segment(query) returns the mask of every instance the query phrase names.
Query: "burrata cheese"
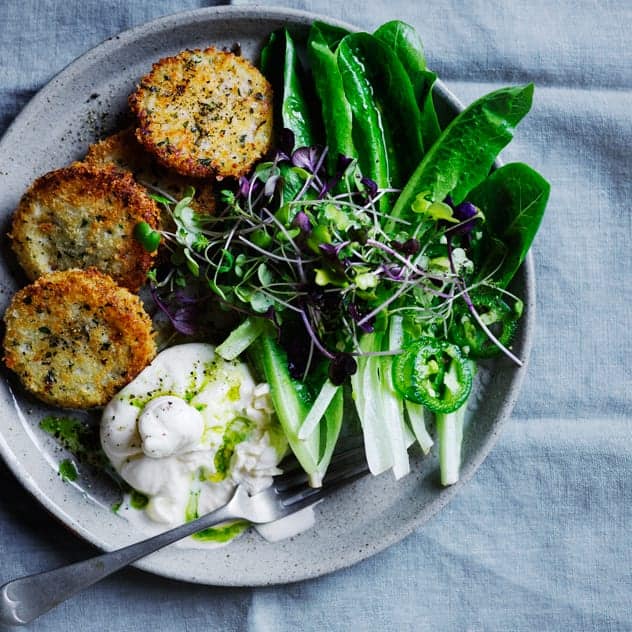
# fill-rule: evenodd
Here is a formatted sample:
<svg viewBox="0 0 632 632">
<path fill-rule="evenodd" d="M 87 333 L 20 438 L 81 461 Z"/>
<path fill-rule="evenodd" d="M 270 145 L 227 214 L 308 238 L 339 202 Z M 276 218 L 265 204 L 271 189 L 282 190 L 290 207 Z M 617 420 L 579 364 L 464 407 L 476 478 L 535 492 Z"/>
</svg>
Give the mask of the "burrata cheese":
<svg viewBox="0 0 632 632">
<path fill-rule="evenodd" d="M 172 347 L 164 351 L 104 408 L 101 425 L 101 444 L 113 467 L 130 486 L 148 497 L 145 515 L 156 523 L 171 527 L 218 508 L 228 501 L 237 484 L 242 484 L 252 495 L 272 485 L 272 477 L 280 473 L 277 466 L 288 445 L 275 419 L 268 385 L 256 383 L 248 366 L 244 362 L 223 360 L 209 344 L 191 343 Z"/>
</svg>

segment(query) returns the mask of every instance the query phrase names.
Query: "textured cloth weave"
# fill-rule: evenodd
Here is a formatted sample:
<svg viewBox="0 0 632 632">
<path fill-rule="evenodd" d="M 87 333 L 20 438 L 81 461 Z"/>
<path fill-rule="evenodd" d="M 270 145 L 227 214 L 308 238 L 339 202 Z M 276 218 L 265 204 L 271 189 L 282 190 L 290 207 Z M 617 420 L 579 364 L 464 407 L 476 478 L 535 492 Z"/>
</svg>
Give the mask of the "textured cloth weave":
<svg viewBox="0 0 632 632">
<path fill-rule="evenodd" d="M 425 43 L 429 65 L 465 103 L 502 85 L 536 82 L 535 105 L 502 158 L 528 162 L 553 184 L 548 211 L 533 248 L 536 264 L 538 307 L 536 340 L 521 398 L 497 446 L 470 483 L 444 511 L 404 541 L 352 568 L 300 584 L 262 589 L 222 589 L 181 584 L 132 570 L 123 571 L 45 616 L 29 629 L 40 631 L 241 631 L 262 632 L 376 630 L 632 630 L 632 307 L 632 229 L 632 56 L 629 41 L 632 13 L 630 0 L 493 2 L 377 0 L 293 0 L 282 4 L 334 16 L 369 30 L 390 19 L 401 18 L 417 27 Z M 0 4 L 0 134 L 30 97 L 66 64 L 108 36 L 158 16 L 209 4 L 192 0 L 63 0 L 4 0 Z M 92 555 L 93 549 L 62 529 L 20 486 L 4 465 L 0 465 L 0 582 Z"/>
</svg>

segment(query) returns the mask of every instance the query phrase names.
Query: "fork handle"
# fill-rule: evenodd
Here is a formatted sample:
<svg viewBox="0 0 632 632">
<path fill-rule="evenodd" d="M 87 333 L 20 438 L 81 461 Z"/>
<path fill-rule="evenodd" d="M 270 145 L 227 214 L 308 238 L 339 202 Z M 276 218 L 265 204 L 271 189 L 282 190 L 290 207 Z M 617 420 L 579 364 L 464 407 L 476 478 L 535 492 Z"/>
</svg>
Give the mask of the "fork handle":
<svg viewBox="0 0 632 632">
<path fill-rule="evenodd" d="M 0 589 L 0 625 L 25 625 L 78 592 L 94 584 L 133 562 L 170 544 L 206 528 L 237 517 L 228 504 L 196 520 L 118 550 L 96 556 L 90 559 L 14 580 L 3 585 Z"/>
</svg>

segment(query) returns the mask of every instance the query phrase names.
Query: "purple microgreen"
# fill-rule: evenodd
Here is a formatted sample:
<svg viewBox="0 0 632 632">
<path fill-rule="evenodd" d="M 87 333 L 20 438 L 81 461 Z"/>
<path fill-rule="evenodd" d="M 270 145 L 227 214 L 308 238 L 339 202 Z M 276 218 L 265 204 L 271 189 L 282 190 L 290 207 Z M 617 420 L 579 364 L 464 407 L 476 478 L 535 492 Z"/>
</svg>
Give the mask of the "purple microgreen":
<svg viewBox="0 0 632 632">
<path fill-rule="evenodd" d="M 192 335 L 196 333 L 196 315 L 197 311 L 194 307 L 193 303 L 188 302 L 178 308 L 172 313 L 167 304 L 160 298 L 157 288 L 154 284 L 150 284 L 150 292 L 153 300 L 156 305 L 167 317 L 176 331 L 185 335 Z M 175 296 L 177 299 L 177 291 Z"/>
<path fill-rule="evenodd" d="M 452 225 L 446 230 L 446 234 L 454 236 L 460 235 L 469 238 L 470 234 L 476 223 L 479 218 L 477 217 L 471 217 L 473 218 L 463 221 L 456 225 Z"/>
<path fill-rule="evenodd" d="M 329 192 L 333 190 L 341 181 L 345 175 L 349 167 L 354 161 L 354 159 L 339 153 L 338 157 L 335 174 L 325 182 L 319 193 L 319 199 L 325 198 Z"/>
<path fill-rule="evenodd" d="M 308 216 L 304 211 L 299 211 L 294 217 L 292 222 L 292 226 L 300 228 L 303 233 L 308 234 L 312 231 L 312 226 Z"/>
<path fill-rule="evenodd" d="M 368 197 L 368 200 L 373 201 L 378 194 L 378 187 L 377 183 L 373 180 L 366 177 L 362 177 L 361 182 L 364 187 Z"/>
<path fill-rule="evenodd" d="M 294 202 L 299 201 L 310 187 L 319 191 L 322 186 L 318 177 L 318 173 L 322 166 L 327 152 L 327 148 L 323 149 L 319 156 L 320 149 L 317 147 L 300 148 L 294 152 L 292 159 L 294 165 L 294 157 L 296 156 L 298 161 L 305 161 L 311 165 L 302 167 L 308 171 L 309 177 L 307 177 L 301 189 L 294 198 Z M 313 162 L 313 167 L 311 166 Z"/>
<path fill-rule="evenodd" d="M 354 161 L 354 159 L 339 152 L 337 159 L 336 168 L 336 174 L 340 179 L 345 173 L 349 167 Z"/>
<path fill-rule="evenodd" d="M 251 186 L 251 182 L 246 176 L 241 176 L 239 179 L 239 192 L 240 196 L 244 198 L 248 198 L 250 193 Z"/>
<path fill-rule="evenodd" d="M 461 223 L 455 226 L 450 227 L 447 231 L 453 235 L 465 235 L 469 236 L 477 220 L 482 217 L 480 210 L 473 204 L 467 201 L 465 201 L 454 208 L 454 217 L 458 219 Z"/>
<path fill-rule="evenodd" d="M 279 135 L 279 146 L 277 154 L 278 160 L 290 160 L 295 144 L 295 136 L 293 131 L 288 128 L 283 128 Z"/>
<path fill-rule="evenodd" d="M 454 208 L 454 215 L 458 220 L 464 221 L 472 218 L 480 214 L 479 209 L 473 204 L 467 201 L 465 201 Z"/>
<path fill-rule="evenodd" d="M 419 268 L 407 258 L 404 257 L 389 246 L 373 239 L 367 240 L 367 244 L 385 252 L 402 263 L 404 267 L 414 274 L 424 277 L 432 278 L 443 282 L 443 278 L 434 276 Z"/>
<path fill-rule="evenodd" d="M 294 166 L 304 169 L 312 175 L 316 173 L 317 167 L 319 161 L 320 153 L 318 147 L 302 147 L 295 150 L 292 154 L 291 161 Z"/>
<path fill-rule="evenodd" d="M 269 177 L 265 183 L 264 188 L 264 195 L 268 197 L 272 197 L 276 191 L 277 185 L 281 182 L 281 177 L 278 173 Z"/>
<path fill-rule="evenodd" d="M 394 281 L 399 281 L 403 280 L 403 267 L 396 264 L 384 264 L 381 269 L 387 279 Z"/>
<path fill-rule="evenodd" d="M 357 370 L 357 362 L 350 353 L 337 353 L 330 361 L 328 373 L 330 381 L 336 386 L 342 385 L 348 377 L 354 374 Z"/>
<path fill-rule="evenodd" d="M 305 310 L 300 310 L 300 315 L 304 325 L 307 332 L 314 344 L 317 349 L 326 357 L 333 360 L 334 355 L 325 348 L 322 344 L 313 328 Z"/>
<path fill-rule="evenodd" d="M 337 244 L 321 243 L 318 246 L 321 251 L 330 258 L 338 259 L 339 254 L 343 248 L 350 244 L 348 240 Z"/>
<path fill-rule="evenodd" d="M 348 310 L 349 314 L 353 320 L 357 323 L 364 333 L 371 333 L 374 331 L 374 327 L 375 319 L 373 318 L 370 319 L 361 323 L 359 322 L 363 320 L 364 314 L 360 310 L 355 303 L 349 303 Z"/>
<path fill-rule="evenodd" d="M 403 242 L 395 240 L 392 240 L 390 243 L 393 248 L 399 252 L 405 255 L 412 255 L 417 254 L 420 250 L 420 245 L 419 241 L 415 238 L 410 238 Z"/>
<path fill-rule="evenodd" d="M 199 303 L 204 299 L 197 296 L 192 295 L 186 288 L 182 288 L 175 291 L 174 296 L 178 303 L 185 305 L 193 305 Z"/>
<path fill-rule="evenodd" d="M 318 179 L 319 174 L 323 166 L 326 157 L 328 152 L 328 148 L 326 146 L 321 152 L 313 174 L 315 179 Z M 317 189 L 320 187 L 316 187 Z"/>
<path fill-rule="evenodd" d="M 189 306 L 185 307 L 181 307 L 176 310 L 171 321 L 175 329 L 180 333 L 187 335 L 193 335 L 197 332 L 196 323 L 196 311 Z"/>
<path fill-rule="evenodd" d="M 321 251 L 330 257 L 337 257 L 337 250 L 335 245 L 326 243 L 322 243 L 318 245 L 318 246 Z"/>
</svg>

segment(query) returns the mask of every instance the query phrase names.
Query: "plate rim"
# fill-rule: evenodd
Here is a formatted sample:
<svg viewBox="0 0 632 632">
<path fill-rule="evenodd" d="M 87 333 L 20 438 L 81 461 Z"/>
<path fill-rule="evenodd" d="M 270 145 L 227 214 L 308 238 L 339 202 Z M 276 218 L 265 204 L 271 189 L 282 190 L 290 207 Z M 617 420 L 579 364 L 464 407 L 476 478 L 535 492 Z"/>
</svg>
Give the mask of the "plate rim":
<svg viewBox="0 0 632 632">
<path fill-rule="evenodd" d="M 459 481 L 435 496 L 424 508 L 417 518 L 399 526 L 377 542 L 373 542 L 362 550 L 347 549 L 347 554 L 332 568 L 311 570 L 296 573 L 289 579 L 280 578 L 270 581 L 211 581 L 187 574 L 185 570 L 176 572 L 162 568 L 151 559 L 137 561 L 133 566 L 156 575 L 176 580 L 207 585 L 252 587 L 257 586 L 287 584 L 317 577 L 347 568 L 382 551 L 407 537 L 435 516 L 470 480 L 496 444 L 504 426 L 508 421 L 520 393 L 527 370 L 534 340 L 536 303 L 535 268 L 531 249 L 523 264 L 524 283 L 523 298 L 526 307 L 522 323 L 522 350 L 524 365 L 513 369 L 513 375 L 491 430 L 474 456 L 462 467 Z M 36 92 L 11 122 L 0 139 L 0 152 L 11 144 L 12 138 L 29 118 L 34 110 L 51 95 L 55 93 L 57 86 L 79 69 L 113 50 L 124 46 L 156 30 L 176 28 L 211 19 L 230 19 L 235 20 L 269 18 L 308 24 L 316 19 L 357 32 L 358 27 L 324 15 L 302 10 L 258 5 L 236 6 L 231 5 L 196 9 L 173 13 L 153 19 L 111 36 L 84 52 L 69 63 Z M 86 527 L 68 513 L 42 490 L 33 476 L 21 466 L 18 456 L 13 451 L 0 430 L 0 455 L 20 484 L 57 520 L 76 535 L 104 551 L 112 550 Z M 459 110 L 463 109 L 463 105 L 441 80 L 436 80 L 435 91 L 452 106 Z M 11 397 L 15 400 L 15 394 L 10 390 Z M 497 168 L 503 163 L 496 161 Z"/>
</svg>

